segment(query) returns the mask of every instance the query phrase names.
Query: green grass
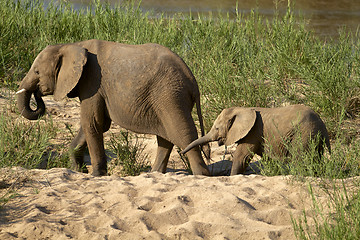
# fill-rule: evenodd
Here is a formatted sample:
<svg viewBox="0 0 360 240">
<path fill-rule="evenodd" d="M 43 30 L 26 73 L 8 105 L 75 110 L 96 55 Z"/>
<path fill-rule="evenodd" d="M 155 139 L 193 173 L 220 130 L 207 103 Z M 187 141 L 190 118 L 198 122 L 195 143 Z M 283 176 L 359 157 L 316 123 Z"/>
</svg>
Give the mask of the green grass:
<svg viewBox="0 0 360 240">
<path fill-rule="evenodd" d="M 318 139 L 313 139 L 311 140 L 308 148 L 306 150 L 302 144 L 301 139 L 295 139 L 290 145 L 283 143 L 290 155 L 287 159 L 277 156 L 273 156 L 271 146 L 266 145 L 266 151 L 261 161 L 261 174 L 268 176 L 283 175 L 291 175 L 298 180 L 305 180 L 306 177 L 319 177 L 327 179 L 338 179 L 358 176 L 360 172 L 360 165 L 359 161 L 360 157 L 360 142 L 356 139 L 352 139 L 347 145 L 344 141 L 345 137 L 338 137 L 332 141 L 331 148 L 331 155 L 325 145 L 324 156 L 319 156 L 316 146 L 318 146 Z"/>
<path fill-rule="evenodd" d="M 29 121 L 8 111 L 0 112 L 0 168 L 7 167 L 19 166 L 27 168 L 41 168 L 64 167 L 68 168 L 70 165 L 67 154 L 64 149 L 65 143 L 59 144 L 54 144 L 52 140 L 58 136 L 59 130 L 53 123 L 49 117 L 39 121 Z"/>
<path fill-rule="evenodd" d="M 290 9 L 285 15 L 276 14 L 271 21 L 254 12 L 247 17 L 239 15 L 234 19 L 220 16 L 212 17 L 180 15 L 174 18 L 161 17 L 149 19 L 149 14 L 141 11 L 136 5 L 126 4 L 115 8 L 95 2 L 89 9 L 76 11 L 66 4 L 58 6 L 50 4 L 45 11 L 41 2 L 33 1 L 14 2 L 9 0 L 0 0 L 0 82 L 2 86 L 16 88 L 19 81 L 24 75 L 37 54 L 47 45 L 95 38 L 133 44 L 156 42 L 168 47 L 180 55 L 190 67 L 197 79 L 201 89 L 206 126 L 210 127 L 214 118 L 223 108 L 235 105 L 258 106 L 279 106 L 285 102 L 296 103 L 304 103 L 312 107 L 333 125 L 346 115 L 354 114 L 351 105 L 352 99 L 359 98 L 359 44 L 357 36 L 350 37 L 344 31 L 337 40 L 321 40 L 308 31 L 305 19 L 295 19 Z"/>
<path fill-rule="evenodd" d="M 305 214 L 299 219 L 292 219 L 295 232 L 296 239 L 324 239 L 339 240 L 337 239 L 348 240 L 359 239 L 360 235 L 360 199 L 359 180 L 353 182 L 353 184 L 356 188 L 352 190 L 347 189 L 344 182 L 334 181 L 330 181 L 323 186 L 321 191 L 324 191 L 329 200 L 327 204 L 321 204 L 317 198 L 315 193 L 311 185 L 309 185 L 309 191 L 313 201 L 313 205 L 310 209 L 313 211 L 314 223 L 310 224 L 308 218 Z"/>
<path fill-rule="evenodd" d="M 116 173 L 121 176 L 134 176 L 138 175 L 142 172 L 149 170 L 151 166 L 148 157 L 144 152 L 145 145 L 139 141 L 138 137 L 128 131 L 121 131 L 119 135 L 112 134 L 110 140 L 108 144 L 111 151 L 115 155 L 114 157 L 109 165 L 109 173 L 112 174 Z"/>
<path fill-rule="evenodd" d="M 52 123 L 43 124 L 40 122 L 30 122 L 22 118 L 14 119 L 3 113 L 0 113 L 0 132 L 1 136 L 0 141 L 0 163 L 0 167 L 13 166 L 22 166 L 28 168 L 33 168 L 38 166 L 41 162 L 45 160 L 45 153 L 47 152 L 49 144 L 49 140 L 55 136 Z"/>
<path fill-rule="evenodd" d="M 327 179 L 345 178 L 359 175 L 360 145 L 358 140 L 360 105 L 360 43 L 358 34 L 352 35 L 342 30 L 338 39 L 320 39 L 309 30 L 305 19 L 295 18 L 290 8 L 285 15 L 275 12 L 275 17 L 269 20 L 254 11 L 248 16 L 239 15 L 234 19 L 224 16 L 199 16 L 178 15 L 171 19 L 164 15 L 151 19 L 149 13 L 143 13 L 135 4 L 123 4 L 115 8 L 95 2 L 89 9 L 75 10 L 66 4 L 44 6 L 41 1 L 22 1 L 0 0 L 0 86 L 16 90 L 20 81 L 30 67 L 35 57 L 46 45 L 78 41 L 94 38 L 132 44 L 154 42 L 167 46 L 183 58 L 194 74 L 200 87 L 203 114 L 206 128 L 210 128 L 214 120 L 223 108 L 234 106 L 258 106 L 269 107 L 300 103 L 308 105 L 318 112 L 328 127 L 332 144 L 332 155 L 327 155 L 320 161 L 313 161 L 314 151 L 296 153 L 286 166 L 280 161 L 263 161 L 263 174 L 267 175 L 290 174 L 304 180 L 306 176 L 315 176 Z M 58 131 L 49 118 L 38 122 L 31 122 L 4 113 L 0 114 L 0 167 L 16 165 L 34 169 L 45 157 L 48 161 L 47 167 L 68 167 L 68 157 L 63 152 L 69 141 L 60 146 L 50 143 L 58 135 Z M 315 238 L 312 231 L 301 222 L 294 226 L 300 239 L 334 239 L 344 233 L 359 234 L 350 230 L 354 226 L 358 229 L 359 196 L 349 205 L 348 199 L 339 197 L 336 192 L 328 193 L 338 218 L 321 220 L 315 230 L 322 234 Z M 127 135 L 122 134 L 119 139 L 113 138 L 108 145 L 115 154 L 132 160 L 126 163 L 119 159 L 119 165 L 129 164 L 129 174 L 136 174 L 143 169 L 142 165 L 132 172 L 140 151 L 139 146 L 133 146 Z M 357 215 L 352 216 L 348 209 L 352 209 Z"/>
</svg>

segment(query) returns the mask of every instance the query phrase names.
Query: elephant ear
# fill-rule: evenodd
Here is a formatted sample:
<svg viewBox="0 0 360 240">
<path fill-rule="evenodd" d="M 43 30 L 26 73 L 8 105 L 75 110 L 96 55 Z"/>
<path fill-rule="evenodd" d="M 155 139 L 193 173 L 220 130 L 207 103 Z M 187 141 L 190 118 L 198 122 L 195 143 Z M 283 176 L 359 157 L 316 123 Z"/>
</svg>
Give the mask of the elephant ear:
<svg viewBox="0 0 360 240">
<path fill-rule="evenodd" d="M 66 97 L 67 94 L 71 92 L 76 86 L 81 77 L 83 70 L 83 68 L 87 61 L 87 50 L 83 47 L 72 45 L 63 45 L 59 50 L 59 60 L 57 68 L 56 66 L 58 72 L 57 77 L 56 84 L 54 92 L 54 100 L 58 101 Z"/>
<path fill-rule="evenodd" d="M 225 145 L 227 146 L 232 144 L 240 140 L 246 136 L 250 131 L 254 125 L 256 120 L 256 111 L 253 109 L 249 109 L 241 108 L 237 110 L 236 110 L 230 119 L 228 133 L 225 141 Z"/>
</svg>

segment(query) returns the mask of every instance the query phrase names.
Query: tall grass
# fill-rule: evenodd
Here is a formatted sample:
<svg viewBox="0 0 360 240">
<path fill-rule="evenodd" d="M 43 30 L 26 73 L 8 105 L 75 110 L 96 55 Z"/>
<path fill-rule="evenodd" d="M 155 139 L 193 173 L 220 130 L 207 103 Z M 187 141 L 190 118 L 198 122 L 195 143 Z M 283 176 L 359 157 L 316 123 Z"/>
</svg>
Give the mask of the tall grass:
<svg viewBox="0 0 360 240">
<path fill-rule="evenodd" d="M 46 154 L 49 152 L 51 144 L 49 142 L 56 134 L 56 130 L 50 121 L 46 124 L 39 122 L 31 122 L 18 118 L 16 119 L 5 113 L 0 113 L 0 163 L 0 167 L 15 166 L 22 166 L 28 168 L 33 168 L 38 167 L 43 161 L 47 161 L 49 156 Z"/>
<path fill-rule="evenodd" d="M 136 176 L 150 168 L 150 163 L 148 157 L 148 155 L 144 153 L 145 145 L 139 141 L 138 137 L 128 131 L 121 131 L 119 136 L 112 135 L 108 144 L 110 149 L 115 155 L 115 157 L 110 164 L 109 169 L 110 174 L 116 172 L 121 176 Z"/>
<path fill-rule="evenodd" d="M 295 232 L 295 236 L 299 239 L 323 239 L 336 240 L 340 239 L 347 240 L 359 239 L 360 235 L 360 197 L 359 182 L 356 182 L 352 189 L 348 189 L 343 182 L 338 182 L 332 181 L 325 186 L 321 191 L 324 191 L 329 200 L 328 203 L 322 204 L 318 200 L 314 191 L 311 185 L 309 187 L 309 191 L 313 201 L 313 204 L 310 209 L 314 212 L 314 216 L 313 223 L 311 223 L 305 214 L 299 219 L 292 219 Z"/>
<path fill-rule="evenodd" d="M 285 167 L 282 163 L 274 161 L 265 166 L 264 170 L 267 175 L 282 174 L 291 174 L 303 176 L 319 175 L 328 178 L 343 178 L 359 174 L 359 159 L 360 147 L 358 139 L 358 121 L 360 110 L 360 44 L 358 35 L 351 36 L 342 30 L 338 39 L 320 39 L 307 29 L 306 19 L 295 18 L 290 8 L 282 15 L 276 12 L 273 20 L 266 19 L 254 11 L 248 16 L 239 15 L 234 19 L 225 16 L 184 16 L 180 14 L 171 19 L 163 15 L 152 19 L 136 5 L 130 3 L 114 7 L 96 1 L 88 9 L 76 10 L 64 3 L 44 5 L 42 1 L 25 1 L 0 0 L 0 86 L 15 89 L 36 56 L 46 45 L 78 41 L 94 38 L 132 44 L 154 42 L 167 46 L 183 58 L 194 74 L 199 84 L 205 125 L 209 129 L 217 115 L 223 108 L 233 106 L 262 106 L 266 107 L 279 106 L 290 103 L 302 103 L 310 106 L 322 116 L 332 137 L 332 154 L 324 157 L 323 161 L 314 163 L 311 153 L 297 154 L 291 164 Z M 7 115 L 0 115 L 1 166 L 18 165 L 33 167 L 43 158 L 49 144 L 49 139 L 54 137 L 54 131 L 50 125 L 25 122 L 20 123 Z M 332 221 L 330 226 L 339 226 L 343 232 L 352 226 L 357 226 L 358 220 L 347 217 L 347 223 L 340 226 Z M 122 150 L 123 139 L 111 143 L 115 152 L 131 154 L 131 148 Z M 63 160 L 54 162 L 51 166 L 67 165 Z M 299 237 L 308 236 L 309 229 L 301 228 L 304 234 Z M 343 206 L 343 201 L 334 201 L 336 206 Z M 346 209 L 338 208 L 339 214 L 343 213 Z M 326 232 L 336 228 L 328 227 Z M 358 205 L 353 204 L 354 208 L 359 209 Z"/>
<path fill-rule="evenodd" d="M 327 179 L 338 179 L 358 176 L 360 172 L 360 166 L 359 162 L 360 156 L 360 143 L 357 139 L 353 139 L 348 145 L 344 143 L 344 138 L 337 138 L 333 140 L 331 147 L 331 155 L 326 147 L 324 151 L 326 155 L 322 156 L 319 156 L 317 148 L 318 144 L 316 139 L 312 140 L 307 148 L 305 149 L 301 142 L 296 140 L 289 145 L 285 146 L 291 157 L 287 159 L 280 157 L 271 155 L 271 147 L 269 147 L 269 151 L 263 157 L 261 161 L 261 174 L 269 176 L 282 175 L 291 175 L 299 180 L 303 180 L 307 177 L 319 177 Z"/>
<path fill-rule="evenodd" d="M 235 105 L 258 106 L 277 106 L 287 103 L 304 103 L 311 106 L 333 125 L 346 115 L 351 115 L 350 100 L 359 97 L 359 60 L 360 55 L 358 38 L 348 36 L 345 32 L 341 33 L 339 39 L 326 41 L 319 39 L 306 29 L 306 20 L 296 19 L 290 8 L 285 15 L 276 14 L 272 20 L 265 19 L 255 11 L 245 18 L 240 14 L 234 19 L 224 16 L 179 16 L 170 19 L 163 15 L 157 18 L 149 18 L 149 13 L 143 13 L 137 5 L 126 4 L 115 7 L 101 4 L 97 1 L 87 9 L 75 10 L 65 4 L 50 4 L 45 7 L 41 1 L 22 1 L 0 0 L 0 71 L 1 85 L 16 88 L 18 82 L 25 73 L 40 50 L 49 44 L 71 42 L 94 38 L 132 44 L 139 44 L 149 42 L 156 42 L 168 47 L 180 55 L 190 67 L 197 79 L 201 90 L 206 126 L 210 127 L 213 120 L 222 108 Z"/>
</svg>

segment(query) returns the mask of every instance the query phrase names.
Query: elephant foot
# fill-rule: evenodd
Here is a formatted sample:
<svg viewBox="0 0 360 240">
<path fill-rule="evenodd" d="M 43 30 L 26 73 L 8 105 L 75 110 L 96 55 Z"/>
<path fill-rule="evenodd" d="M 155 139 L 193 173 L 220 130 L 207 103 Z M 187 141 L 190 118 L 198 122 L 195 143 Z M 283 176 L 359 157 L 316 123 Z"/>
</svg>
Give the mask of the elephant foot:
<svg viewBox="0 0 360 240">
<path fill-rule="evenodd" d="M 159 172 L 165 174 L 166 172 L 166 170 L 155 169 L 153 168 L 152 167 L 151 172 Z"/>
<path fill-rule="evenodd" d="M 102 169 L 93 169 L 92 175 L 95 176 L 107 176 L 107 170 L 105 169 L 106 170 Z"/>
<path fill-rule="evenodd" d="M 198 175 L 211 176 L 210 172 L 207 167 L 191 167 L 193 175 Z"/>
</svg>

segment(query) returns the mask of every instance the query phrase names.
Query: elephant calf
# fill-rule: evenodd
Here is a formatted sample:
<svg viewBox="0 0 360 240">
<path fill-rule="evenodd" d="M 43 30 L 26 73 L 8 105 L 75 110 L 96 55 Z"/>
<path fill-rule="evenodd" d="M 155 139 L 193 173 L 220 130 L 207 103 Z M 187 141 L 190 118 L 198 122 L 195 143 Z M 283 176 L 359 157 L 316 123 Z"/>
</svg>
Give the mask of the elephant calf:
<svg viewBox="0 0 360 240">
<path fill-rule="evenodd" d="M 156 158 L 151 170 L 165 172 L 170 154 L 174 145 L 184 148 L 199 136 L 191 113 L 194 105 L 196 105 L 202 136 L 204 132 L 200 104 L 200 95 L 197 83 L 191 71 L 181 58 L 166 47 L 156 44 L 130 45 L 94 39 L 80 42 L 47 46 L 35 59 L 29 71 L 20 83 L 20 89 L 18 93 L 18 107 L 22 115 L 32 121 L 45 113 L 45 106 L 41 97 L 47 95 L 53 95 L 55 100 L 60 100 L 66 97 L 78 97 L 80 101 L 81 119 L 81 127 L 77 135 L 72 142 L 70 147 L 73 166 L 76 170 L 86 172 L 83 157 L 85 148 L 88 147 L 94 176 L 107 175 L 106 158 L 104 148 L 103 135 L 110 127 L 112 121 L 124 128 L 134 132 L 156 135 L 158 145 Z M 201 155 L 199 148 L 194 148 L 188 155 L 191 168 L 194 174 L 209 175 L 209 171 Z M 33 94 L 37 103 L 37 109 L 31 109 L 29 103 Z"/>
<path fill-rule="evenodd" d="M 231 175 L 239 174 L 244 172 L 253 154 L 257 154 L 261 156 L 266 148 L 265 146 L 271 146 L 272 153 L 276 154 L 281 157 L 289 155 L 286 146 L 299 139 L 306 150 L 310 140 L 319 134 L 320 138 L 318 142 L 317 150 L 321 156 L 324 150 L 323 144 L 325 143 L 330 153 L 330 146 L 328 133 L 325 125 L 319 116 L 309 107 L 302 105 L 291 105 L 291 106 L 272 108 L 248 108 L 236 107 L 224 109 L 215 121 L 210 131 L 204 136 L 194 141 L 185 148 L 181 153 L 185 153 L 196 146 L 213 141 L 218 141 L 219 145 L 230 145 L 234 143 L 238 144 L 233 157 L 233 163 Z"/>
</svg>

